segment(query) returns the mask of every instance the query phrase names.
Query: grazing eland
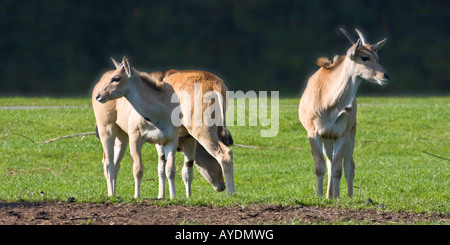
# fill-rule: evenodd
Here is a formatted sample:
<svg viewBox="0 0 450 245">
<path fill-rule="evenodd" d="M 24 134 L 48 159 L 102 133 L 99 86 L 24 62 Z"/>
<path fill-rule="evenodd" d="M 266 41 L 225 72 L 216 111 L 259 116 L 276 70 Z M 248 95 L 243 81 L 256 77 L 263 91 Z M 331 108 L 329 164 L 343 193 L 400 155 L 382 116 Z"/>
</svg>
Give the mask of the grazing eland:
<svg viewBox="0 0 450 245">
<path fill-rule="evenodd" d="M 218 161 L 222 169 L 225 181 L 227 195 L 233 194 L 235 190 L 233 172 L 233 162 L 232 151 L 228 146 L 233 144 L 233 140 L 225 122 L 225 113 L 227 105 L 227 98 L 226 93 L 228 90 L 222 79 L 212 73 L 204 71 L 186 70 L 170 70 L 165 73 L 163 81 L 172 85 L 177 94 L 180 103 L 180 107 L 177 112 L 181 115 L 180 137 L 187 137 L 186 145 L 190 145 L 195 148 L 195 140 L 213 157 Z M 211 118 L 214 113 L 214 119 Z"/>
<path fill-rule="evenodd" d="M 110 186 L 115 190 L 115 179 L 128 142 L 130 142 L 130 149 L 133 161 L 133 172 L 143 172 L 143 166 L 141 158 L 141 147 L 146 142 L 156 144 L 159 157 L 158 169 L 159 175 L 159 193 L 158 198 L 164 198 L 164 184 L 165 178 L 164 167 L 166 160 L 163 147 L 154 136 L 162 136 L 165 127 L 161 128 L 162 122 L 158 122 L 156 127 L 150 117 L 145 117 L 135 109 L 126 96 L 113 99 L 125 92 L 116 92 L 117 88 L 113 88 L 110 92 L 106 92 L 106 85 L 118 79 L 114 74 L 118 69 L 130 69 L 126 74 L 133 72 L 135 80 L 140 78 L 140 81 L 134 81 L 135 84 L 150 83 L 149 87 L 139 87 L 141 95 L 153 98 L 152 93 L 156 90 L 162 92 L 161 86 L 168 86 L 165 101 L 167 105 L 167 96 L 172 92 L 171 101 L 175 103 L 170 108 L 170 115 L 178 105 L 178 99 L 172 100 L 178 96 L 171 89 L 170 85 L 162 81 L 163 76 L 161 72 L 154 72 L 150 74 L 139 72 L 130 66 L 125 56 L 121 64 L 112 59 L 116 67 L 116 71 L 107 71 L 94 88 L 92 95 L 92 101 L 97 122 L 97 132 L 101 140 L 100 131 L 106 131 L 105 137 L 115 138 L 115 143 L 109 148 L 114 147 L 114 163 L 115 175 L 110 177 L 106 167 L 109 163 L 107 151 L 104 151 L 105 176 L 108 183 L 108 193 L 113 196 Z M 185 130 L 178 130 L 178 145 L 177 150 L 183 152 L 185 156 L 185 163 L 182 170 L 182 177 L 185 184 L 187 197 L 191 196 L 191 184 L 193 177 L 193 162 L 201 174 L 213 187 L 217 191 L 223 191 L 225 187 L 221 167 L 216 159 L 212 156 Z M 216 131 L 220 140 L 229 146 L 233 141 L 231 135 L 224 126 Z M 140 179 L 142 175 L 135 174 L 136 185 L 135 190 L 135 197 L 140 197 Z M 112 100 L 105 101 L 108 94 L 113 94 Z M 166 124 L 169 110 L 165 114 Z M 171 198 L 175 194 L 171 187 Z M 169 127 L 174 126 L 173 121 Z M 148 88 L 152 91 L 144 91 Z M 109 141 L 105 139 L 101 143 Z"/>
<path fill-rule="evenodd" d="M 344 166 L 349 198 L 353 196 L 353 186 L 355 167 L 353 157 L 356 129 L 356 117 L 357 105 L 355 97 L 358 88 L 363 80 L 382 85 L 387 84 L 390 78 L 389 74 L 381 64 L 377 52 L 386 42 L 386 38 L 375 44 L 369 44 L 363 34 L 356 28 L 359 38 L 358 40 L 342 28 L 340 29 L 351 42 L 352 46 L 347 50 L 346 55 L 337 56 L 331 61 L 326 58 L 319 58 L 316 63 L 320 67 L 309 79 L 299 104 L 299 119 L 307 132 L 314 160 L 314 167 L 317 180 L 317 196 L 323 196 L 323 180 L 326 169 L 328 169 L 328 175 L 327 198 L 339 198 L 339 189 L 342 172 L 342 166 Z M 326 163 L 323 155 L 326 157 Z"/>
</svg>

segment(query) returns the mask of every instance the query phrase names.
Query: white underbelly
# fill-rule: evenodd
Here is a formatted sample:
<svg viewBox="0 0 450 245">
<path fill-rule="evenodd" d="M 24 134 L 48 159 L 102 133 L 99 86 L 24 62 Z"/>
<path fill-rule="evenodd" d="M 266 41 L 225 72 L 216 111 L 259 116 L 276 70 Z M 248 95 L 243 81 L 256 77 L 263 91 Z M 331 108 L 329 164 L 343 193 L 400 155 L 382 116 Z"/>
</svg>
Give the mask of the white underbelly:
<svg viewBox="0 0 450 245">
<path fill-rule="evenodd" d="M 138 132 L 141 138 L 146 142 L 154 144 L 161 144 L 163 145 L 175 139 L 178 135 L 177 128 L 173 126 L 170 122 L 154 121 L 148 121 L 141 116 L 135 111 L 133 111 L 130 116 L 131 116 L 128 125 L 128 130 L 129 134 L 133 132 Z"/>
<path fill-rule="evenodd" d="M 152 126 L 148 126 L 141 132 L 142 138 L 143 136 L 144 141 L 154 144 L 163 144 L 169 140 L 169 137 L 166 136 L 169 136 L 159 129 Z"/>
<path fill-rule="evenodd" d="M 344 113 L 336 114 L 338 113 L 331 114 L 326 116 L 324 115 L 321 117 L 317 118 L 315 123 L 314 124 L 316 129 L 316 133 L 322 137 L 328 139 L 336 139 L 342 137 L 347 127 L 350 118 L 348 113 Z"/>
</svg>

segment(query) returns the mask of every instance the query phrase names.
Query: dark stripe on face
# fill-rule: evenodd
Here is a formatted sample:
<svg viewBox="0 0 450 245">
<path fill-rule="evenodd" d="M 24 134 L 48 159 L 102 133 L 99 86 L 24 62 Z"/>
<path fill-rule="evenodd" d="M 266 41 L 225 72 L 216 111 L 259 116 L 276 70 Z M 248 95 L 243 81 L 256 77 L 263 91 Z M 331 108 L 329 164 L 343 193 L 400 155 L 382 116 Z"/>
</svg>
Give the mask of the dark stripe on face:
<svg viewBox="0 0 450 245">
<path fill-rule="evenodd" d="M 379 57 L 377 53 L 370 49 L 364 46 L 360 46 L 357 51 L 367 55 L 374 57 L 377 62 L 379 62 Z"/>
</svg>

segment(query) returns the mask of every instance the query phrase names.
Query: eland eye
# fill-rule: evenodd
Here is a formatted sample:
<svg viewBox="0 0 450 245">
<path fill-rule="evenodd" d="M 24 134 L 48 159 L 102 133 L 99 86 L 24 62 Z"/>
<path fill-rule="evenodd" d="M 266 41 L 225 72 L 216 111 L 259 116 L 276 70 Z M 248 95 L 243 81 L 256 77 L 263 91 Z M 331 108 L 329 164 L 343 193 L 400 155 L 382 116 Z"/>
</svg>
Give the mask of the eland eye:
<svg viewBox="0 0 450 245">
<path fill-rule="evenodd" d="M 370 60 L 370 57 L 366 56 L 361 56 L 361 58 L 363 61 L 367 61 Z"/>
<path fill-rule="evenodd" d="M 117 76 L 113 77 L 111 81 L 116 82 L 120 81 L 121 77 L 120 79 L 120 76 Z"/>
</svg>

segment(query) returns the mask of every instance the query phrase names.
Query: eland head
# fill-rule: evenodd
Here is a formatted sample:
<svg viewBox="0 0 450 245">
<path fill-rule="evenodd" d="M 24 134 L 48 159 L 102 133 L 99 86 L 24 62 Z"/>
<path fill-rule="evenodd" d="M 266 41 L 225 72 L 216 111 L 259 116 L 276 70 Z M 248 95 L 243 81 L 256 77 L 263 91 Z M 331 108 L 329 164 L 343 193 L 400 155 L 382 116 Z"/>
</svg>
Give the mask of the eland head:
<svg viewBox="0 0 450 245">
<path fill-rule="evenodd" d="M 118 62 L 111 58 L 112 61 L 115 66 L 116 70 L 111 73 L 109 78 L 105 84 L 101 89 L 96 96 L 96 100 L 102 103 L 119 98 L 125 96 L 129 93 L 129 88 L 130 80 L 134 79 L 135 75 L 135 71 L 130 65 L 127 58 L 124 56 L 121 63 Z"/>
<path fill-rule="evenodd" d="M 390 79 L 390 74 L 386 70 L 380 63 L 380 60 L 377 52 L 386 42 L 387 38 L 384 39 L 374 44 L 369 44 L 366 38 L 359 29 L 355 29 L 359 37 L 358 40 L 352 35 L 345 30 L 341 28 L 340 29 L 343 33 L 350 41 L 352 45 L 347 52 L 347 56 L 353 63 L 353 72 L 357 77 L 367 81 L 381 85 L 387 85 Z"/>
</svg>

